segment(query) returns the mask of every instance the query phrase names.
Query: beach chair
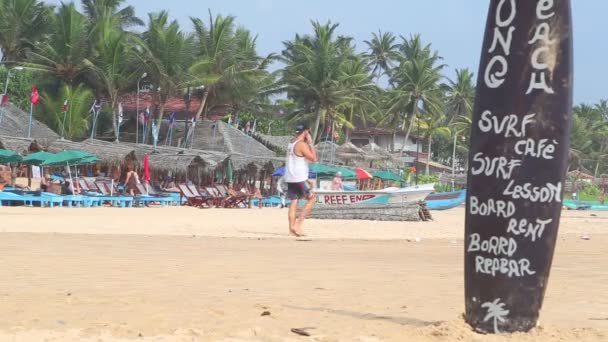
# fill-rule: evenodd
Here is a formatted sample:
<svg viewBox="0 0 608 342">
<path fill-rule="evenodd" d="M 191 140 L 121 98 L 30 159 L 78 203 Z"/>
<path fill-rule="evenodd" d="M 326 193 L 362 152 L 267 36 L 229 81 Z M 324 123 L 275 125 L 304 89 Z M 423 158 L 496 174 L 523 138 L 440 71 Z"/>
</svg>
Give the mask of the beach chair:
<svg viewBox="0 0 608 342">
<path fill-rule="evenodd" d="M 27 199 L 24 198 L 24 196 L 10 192 L 2 191 L 4 192 L 0 192 L 0 207 L 1 207 L 5 205 L 11 206 L 9 205 L 16 203 L 20 203 L 23 205 L 27 205 Z"/>
<path fill-rule="evenodd" d="M 47 206 L 52 208 L 56 205 L 63 206 L 63 198 L 57 198 L 40 195 L 28 194 L 29 193 L 19 194 L 12 192 L 2 191 L 4 192 L 0 192 L 0 206 L 3 206 L 2 202 L 20 202 L 27 206 L 34 206 L 34 203 L 38 203 L 42 208 Z"/>
<path fill-rule="evenodd" d="M 190 192 L 196 196 L 200 196 L 203 200 L 203 204 L 207 206 L 207 207 L 211 207 L 212 206 L 211 202 L 211 198 L 210 194 L 206 191 L 202 190 L 200 190 L 193 184 L 186 184 L 186 185 L 190 191 Z"/>
<path fill-rule="evenodd" d="M 226 198 L 226 197 L 221 194 L 215 187 L 211 186 L 208 186 L 204 188 L 204 189 L 208 195 L 210 203 L 216 207 L 224 207 L 224 202 Z"/>
<path fill-rule="evenodd" d="M 174 202 L 172 198 L 168 197 L 160 196 L 151 196 L 146 190 L 145 186 L 142 184 L 136 184 L 137 191 L 139 192 L 139 195 L 134 198 L 136 204 L 147 204 L 151 203 L 156 202 L 160 203 L 161 207 L 165 207 L 165 204 L 171 206 L 173 202 Z"/>
<path fill-rule="evenodd" d="M 224 207 L 229 208 L 236 208 L 240 207 L 243 208 L 247 206 L 247 204 L 251 197 L 248 193 L 244 193 L 240 191 L 235 191 L 228 189 L 225 185 L 221 184 L 216 184 L 215 187 L 220 194 L 224 197 Z"/>
<path fill-rule="evenodd" d="M 107 202 L 114 206 L 119 206 L 122 208 L 128 207 L 132 207 L 134 199 L 132 196 L 123 196 L 119 195 L 117 191 L 111 190 L 111 184 L 106 182 L 100 181 L 96 181 L 95 185 L 100 192 L 100 196 L 94 196 L 102 202 Z"/>
<path fill-rule="evenodd" d="M 189 186 L 185 184 L 179 184 L 178 187 L 180 190 L 181 197 L 180 198 L 180 203 L 182 200 L 182 198 L 186 200 L 187 201 L 187 205 L 195 207 L 202 207 L 205 202 L 205 198 L 199 193 L 197 194 L 192 192 Z"/>
</svg>

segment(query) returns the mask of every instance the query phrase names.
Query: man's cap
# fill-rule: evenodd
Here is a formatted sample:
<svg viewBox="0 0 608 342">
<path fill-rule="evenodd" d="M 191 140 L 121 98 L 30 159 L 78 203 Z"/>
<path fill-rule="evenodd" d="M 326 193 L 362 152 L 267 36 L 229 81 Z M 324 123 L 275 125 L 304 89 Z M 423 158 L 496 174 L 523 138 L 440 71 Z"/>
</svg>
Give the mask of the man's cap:
<svg viewBox="0 0 608 342">
<path fill-rule="evenodd" d="M 299 134 L 306 130 L 310 129 L 309 128 L 306 124 L 302 123 L 296 125 L 295 130 L 296 134 Z"/>
</svg>

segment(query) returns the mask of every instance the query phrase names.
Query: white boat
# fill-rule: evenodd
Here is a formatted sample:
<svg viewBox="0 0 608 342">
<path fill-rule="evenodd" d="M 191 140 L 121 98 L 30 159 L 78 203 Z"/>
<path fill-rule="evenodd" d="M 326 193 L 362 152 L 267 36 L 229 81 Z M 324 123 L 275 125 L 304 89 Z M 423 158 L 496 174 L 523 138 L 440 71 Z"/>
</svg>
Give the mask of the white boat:
<svg viewBox="0 0 608 342">
<path fill-rule="evenodd" d="M 317 205 L 326 205 L 335 206 L 355 204 L 391 204 L 408 203 L 422 201 L 431 193 L 434 191 L 434 184 L 424 184 L 420 185 L 401 188 L 388 188 L 380 190 L 364 191 L 338 191 L 317 189 L 313 191 L 317 196 Z"/>
</svg>

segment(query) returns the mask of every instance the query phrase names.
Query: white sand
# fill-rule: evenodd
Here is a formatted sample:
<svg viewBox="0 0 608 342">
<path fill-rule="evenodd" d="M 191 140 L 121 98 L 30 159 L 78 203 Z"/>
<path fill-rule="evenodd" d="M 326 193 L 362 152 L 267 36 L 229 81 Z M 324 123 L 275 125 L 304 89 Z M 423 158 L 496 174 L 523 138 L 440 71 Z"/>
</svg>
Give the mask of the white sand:
<svg viewBox="0 0 608 342">
<path fill-rule="evenodd" d="M 183 208 L 76 209 L 0 208 L 0 341 L 117 341 L 128 340 L 165 341 L 552 341 L 608 341 L 608 213 L 564 212 L 554 264 L 541 318 L 542 327 L 527 334 L 483 336 L 472 333 L 461 319 L 464 308 L 462 257 L 464 211 L 460 209 L 434 213 L 435 222 L 399 223 L 352 221 L 308 221 L 304 227 L 310 241 L 296 241 L 286 235 L 286 211 L 277 209 L 225 210 L 204 210 Z M 314 327 L 307 338 L 292 334 L 290 328 Z M 580 240 L 581 234 L 588 234 L 592 240 Z"/>
</svg>

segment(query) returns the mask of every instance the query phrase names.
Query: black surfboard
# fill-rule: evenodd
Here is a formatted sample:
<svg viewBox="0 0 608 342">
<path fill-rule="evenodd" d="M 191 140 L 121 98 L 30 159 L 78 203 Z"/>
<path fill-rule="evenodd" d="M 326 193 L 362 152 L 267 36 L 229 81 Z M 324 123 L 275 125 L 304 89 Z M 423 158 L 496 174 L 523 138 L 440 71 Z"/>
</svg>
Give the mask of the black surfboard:
<svg viewBox="0 0 608 342">
<path fill-rule="evenodd" d="M 572 37 L 570 0 L 491 0 L 488 15 L 478 76 L 475 108 L 471 131 L 465 230 L 465 282 L 466 320 L 475 330 L 488 333 L 527 331 L 536 326 L 548 281 L 558 230 L 568 158 L 572 100 Z"/>
</svg>

